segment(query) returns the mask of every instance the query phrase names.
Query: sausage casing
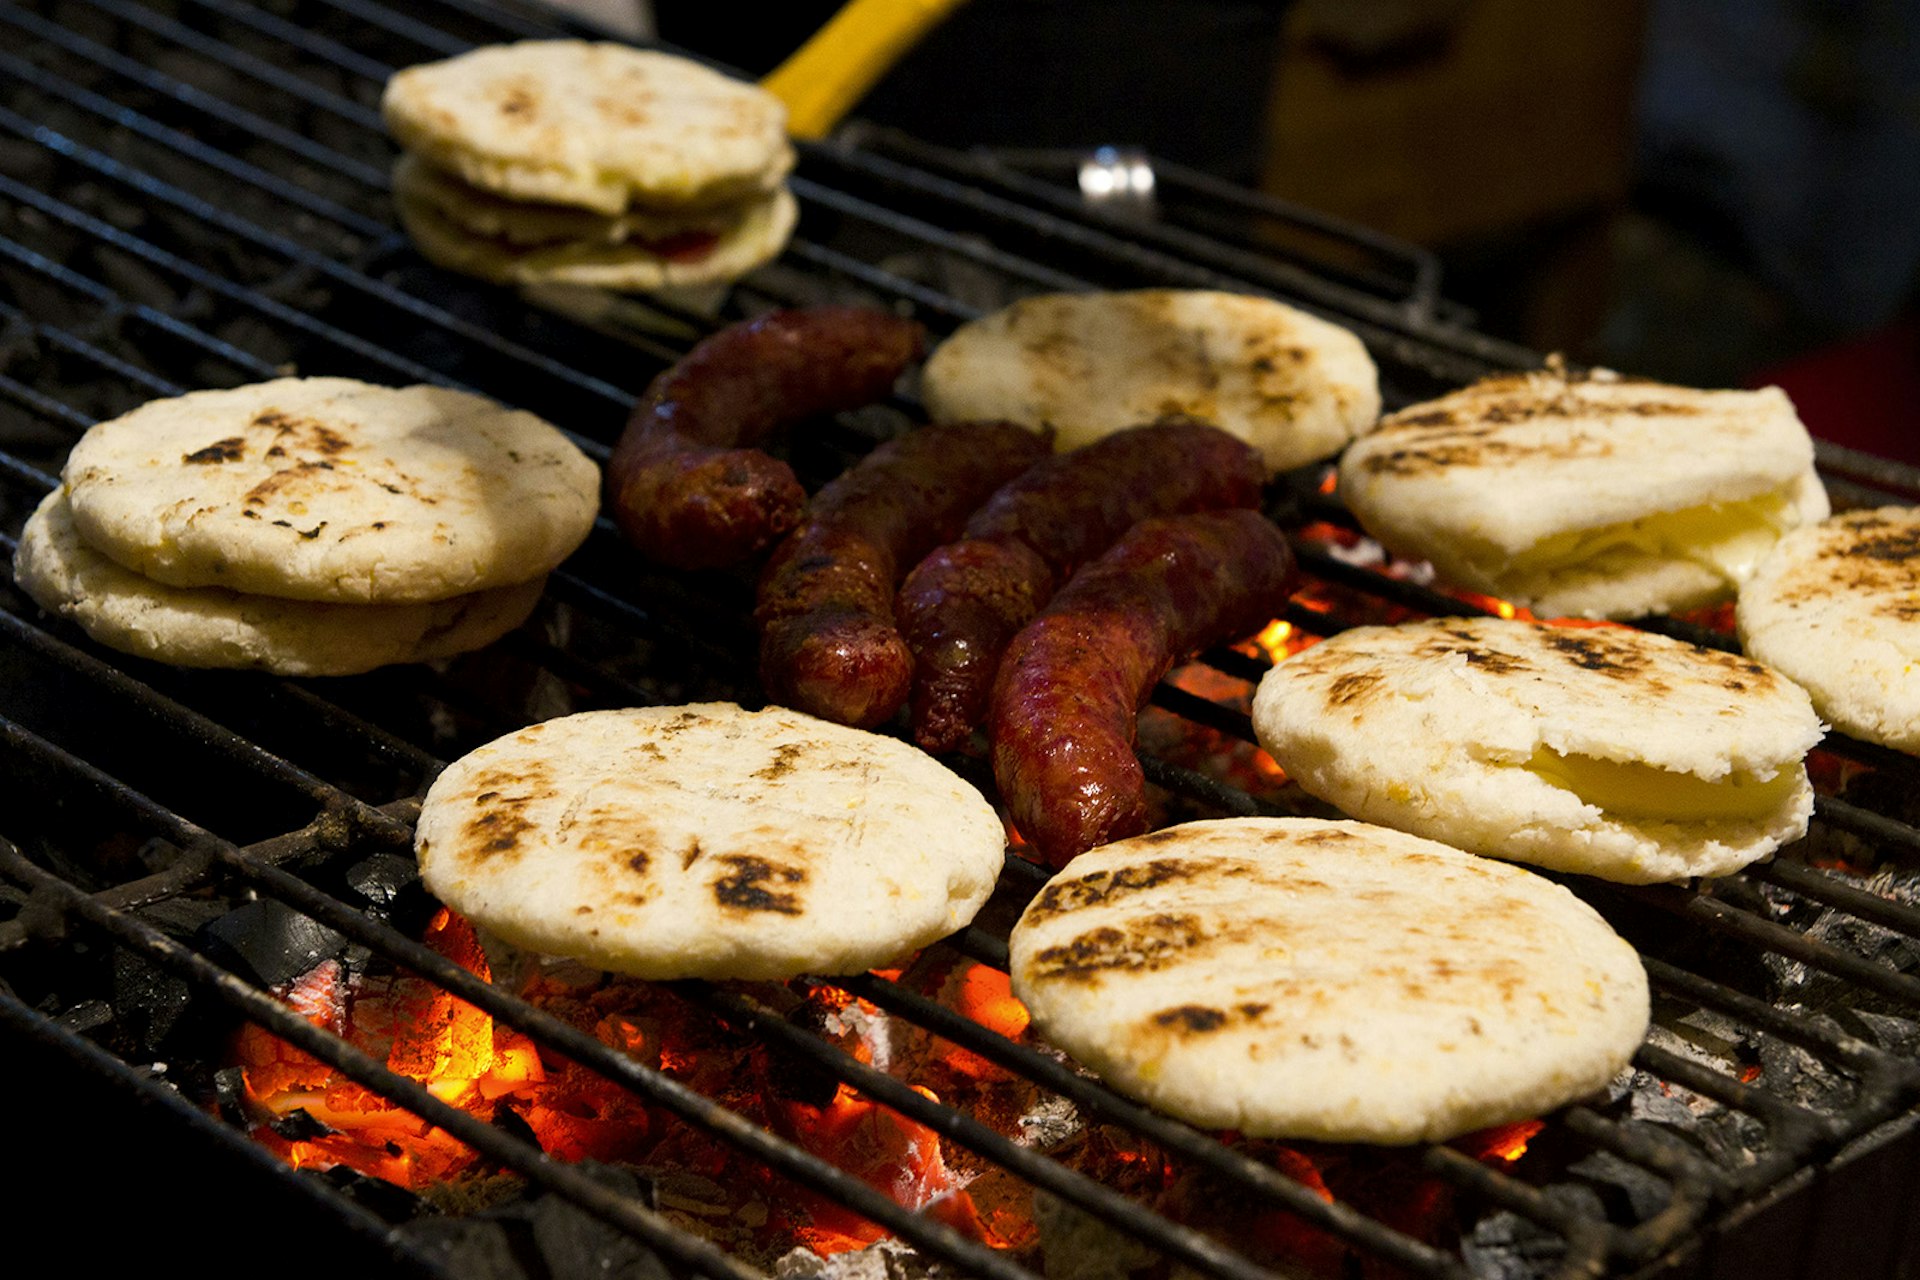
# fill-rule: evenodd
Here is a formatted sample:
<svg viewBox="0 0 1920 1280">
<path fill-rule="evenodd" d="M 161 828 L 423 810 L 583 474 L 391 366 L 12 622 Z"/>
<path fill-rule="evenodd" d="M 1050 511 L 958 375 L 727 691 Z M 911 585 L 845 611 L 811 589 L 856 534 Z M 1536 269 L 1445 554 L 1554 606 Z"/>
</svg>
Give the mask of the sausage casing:
<svg viewBox="0 0 1920 1280">
<path fill-rule="evenodd" d="M 627 539 L 652 560 L 682 569 L 721 567 L 746 560 L 798 524 L 807 495 L 786 464 L 754 448 L 777 428 L 813 416 L 855 408 L 884 397 L 900 374 L 924 351 L 925 333 L 920 324 L 883 311 L 853 307 L 817 307 L 770 313 L 718 331 L 657 377 L 632 414 L 607 468 L 608 506 Z"/>
<path fill-rule="evenodd" d="M 993 689 L 989 728 L 995 777 L 1017 828 L 1044 859 L 1056 867 L 1099 844 L 1141 833 L 1149 827 L 1144 776 L 1133 750 L 1136 713 L 1174 662 L 1207 645 L 1252 633 L 1278 612 L 1295 581 L 1293 557 L 1281 532 L 1257 512 L 1245 509 L 1142 520 L 1104 555 L 1081 570 L 1009 645 Z"/>
<path fill-rule="evenodd" d="M 1007 643 L 1076 567 L 1097 556 L 1141 518 L 1258 505 L 1267 471 L 1259 452 L 1223 430 L 1196 422 L 1168 422 L 1115 433 L 1079 450 L 1052 458 L 1007 483 L 968 521 L 962 541 L 938 548 L 910 572 L 899 593 L 900 628 L 917 660 L 912 695 L 913 732 L 920 745 L 933 752 L 956 749 L 985 717 L 994 675 Z"/>
<path fill-rule="evenodd" d="M 881 446 L 815 495 L 805 520 L 775 551 L 760 579 L 755 617 L 761 631 L 760 667 L 763 685 L 773 701 L 843 724 L 869 729 L 893 715 L 907 698 L 913 658 L 894 625 L 894 589 L 904 569 L 936 544 L 954 535 L 970 513 L 1001 484 L 1049 453 L 1048 438 L 1009 423 L 968 423 L 924 427 Z"/>
</svg>

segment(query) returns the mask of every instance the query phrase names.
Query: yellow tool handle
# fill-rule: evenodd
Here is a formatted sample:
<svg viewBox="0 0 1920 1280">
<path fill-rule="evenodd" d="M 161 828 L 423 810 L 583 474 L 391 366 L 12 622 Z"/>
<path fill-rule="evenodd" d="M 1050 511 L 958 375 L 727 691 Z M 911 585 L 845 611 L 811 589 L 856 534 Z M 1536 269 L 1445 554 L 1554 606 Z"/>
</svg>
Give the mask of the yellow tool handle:
<svg viewBox="0 0 1920 1280">
<path fill-rule="evenodd" d="M 823 138 L 894 64 L 964 0 L 849 0 L 815 35 L 761 81 L 761 86 L 787 103 L 789 134 L 802 140 Z"/>
</svg>

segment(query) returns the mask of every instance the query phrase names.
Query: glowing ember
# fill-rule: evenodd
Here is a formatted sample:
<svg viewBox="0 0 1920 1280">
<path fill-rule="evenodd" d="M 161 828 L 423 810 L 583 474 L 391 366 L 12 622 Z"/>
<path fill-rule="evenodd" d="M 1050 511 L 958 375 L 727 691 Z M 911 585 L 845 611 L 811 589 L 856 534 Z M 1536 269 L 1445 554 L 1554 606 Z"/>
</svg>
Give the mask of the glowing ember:
<svg viewBox="0 0 1920 1280">
<path fill-rule="evenodd" d="M 1462 1140 L 1461 1144 L 1483 1161 L 1499 1160 L 1510 1164 L 1518 1161 L 1525 1155 L 1532 1138 L 1544 1129 L 1544 1121 L 1532 1119 L 1490 1129 Z"/>
<path fill-rule="evenodd" d="M 349 983 L 339 963 L 327 960 L 292 985 L 283 998 L 310 1021 L 384 1060 L 389 1069 L 425 1084 L 439 1099 L 476 1115 L 489 1116 L 498 1101 L 525 1092 L 546 1078 L 544 1068 L 529 1041 L 422 979 L 406 975 Z M 249 1025 L 237 1035 L 232 1054 L 243 1070 L 248 1099 L 262 1119 L 300 1137 L 285 1137 L 270 1126 L 256 1135 L 295 1167 L 344 1165 L 410 1187 L 440 1181 L 468 1167 L 476 1157 L 464 1145 L 262 1029 Z M 432 920 L 423 942 L 440 954 L 484 978 L 487 969 L 476 938 L 465 921 L 443 910 Z M 300 1113 L 311 1123 L 288 1125 Z M 316 1123 L 322 1131 L 305 1136 Z"/>
</svg>

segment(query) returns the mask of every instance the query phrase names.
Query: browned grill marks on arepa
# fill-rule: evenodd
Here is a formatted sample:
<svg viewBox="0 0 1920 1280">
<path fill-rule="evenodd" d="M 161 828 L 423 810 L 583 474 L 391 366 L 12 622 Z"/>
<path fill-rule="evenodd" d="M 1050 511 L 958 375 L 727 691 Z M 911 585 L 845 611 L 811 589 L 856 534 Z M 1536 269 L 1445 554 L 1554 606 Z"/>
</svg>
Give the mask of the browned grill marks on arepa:
<svg viewBox="0 0 1920 1280">
<path fill-rule="evenodd" d="M 798 761 L 807 754 L 807 746 L 803 743 L 786 743 L 776 747 L 772 761 L 753 773 L 753 777 L 769 781 L 776 780 L 793 771 Z"/>
<path fill-rule="evenodd" d="M 1044 949 L 1035 956 L 1035 980 L 1088 981 L 1108 971 L 1158 970 L 1186 959 L 1208 939 L 1197 915 L 1162 913 L 1127 922 L 1124 927 L 1103 926 L 1080 935 L 1064 944 Z"/>
<path fill-rule="evenodd" d="M 227 437 L 202 448 L 183 455 L 183 462 L 191 464 L 211 464 L 240 460 L 244 457 L 245 442 L 243 437 Z"/>
<path fill-rule="evenodd" d="M 1076 911 L 1121 900 L 1136 893 L 1165 884 L 1205 879 L 1217 873 L 1221 866 L 1218 860 L 1157 860 L 1139 866 L 1123 868 L 1113 873 L 1102 871 L 1072 880 L 1060 880 L 1048 885 L 1028 910 L 1029 917 L 1034 919 Z"/>
<path fill-rule="evenodd" d="M 807 880 L 807 873 L 802 868 L 776 863 L 754 855 L 730 854 L 718 860 L 732 869 L 732 874 L 721 876 L 712 882 L 714 898 L 722 907 L 743 912 L 771 912 L 794 916 L 802 915 L 805 910 L 798 893 L 792 889 L 782 890 L 776 886 L 803 886 Z"/>
</svg>

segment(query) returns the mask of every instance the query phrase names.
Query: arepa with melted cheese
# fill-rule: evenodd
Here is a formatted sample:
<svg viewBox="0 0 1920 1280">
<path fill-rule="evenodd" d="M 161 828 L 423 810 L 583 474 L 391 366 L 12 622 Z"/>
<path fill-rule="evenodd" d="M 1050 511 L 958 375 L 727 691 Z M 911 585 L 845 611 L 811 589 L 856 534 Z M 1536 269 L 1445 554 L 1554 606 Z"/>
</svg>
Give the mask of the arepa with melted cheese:
<svg viewBox="0 0 1920 1280">
<path fill-rule="evenodd" d="M 1786 677 L 1751 659 L 1620 626 L 1557 626 L 1492 618 L 1451 618 L 1343 632 L 1280 661 L 1261 679 L 1251 711 L 1260 743 L 1299 786 L 1351 816 L 1436 839 L 1471 852 L 1634 884 L 1727 874 L 1804 835 L 1814 802 L 1803 759 L 1825 732 L 1804 691 Z"/>
<path fill-rule="evenodd" d="M 1506 599 L 1544 616 L 1629 617 L 1683 610 L 1730 597 L 1783 532 L 1828 515 L 1828 498 L 1814 470 L 1812 441 L 1783 391 L 1695 390 L 1622 377 L 1601 369 L 1577 374 L 1557 365 L 1542 371 L 1489 378 L 1446 396 L 1393 413 L 1342 457 L 1338 492 L 1366 530 L 1392 553 L 1429 560 L 1449 583 Z"/>
</svg>

